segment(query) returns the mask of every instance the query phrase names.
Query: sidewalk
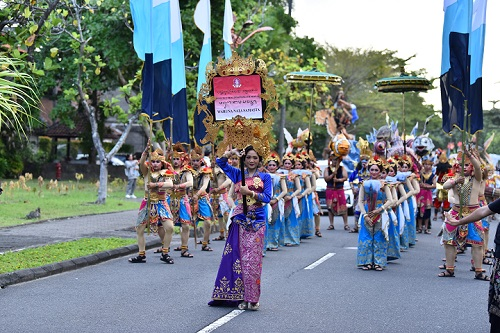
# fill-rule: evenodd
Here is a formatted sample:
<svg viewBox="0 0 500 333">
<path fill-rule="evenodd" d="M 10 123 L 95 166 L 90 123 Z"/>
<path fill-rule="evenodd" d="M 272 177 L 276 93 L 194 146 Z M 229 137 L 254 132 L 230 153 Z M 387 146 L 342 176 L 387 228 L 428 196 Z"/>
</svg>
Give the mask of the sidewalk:
<svg viewBox="0 0 500 333">
<path fill-rule="evenodd" d="M 100 238 L 111 237 L 136 238 L 136 233 L 134 228 L 137 215 L 137 210 L 119 212 L 43 221 L 12 227 L 0 228 L 0 253 L 19 250 L 83 238 Z M 4 274 L 0 274 L 0 288 L 9 285 L 32 280 L 95 264 L 115 258 L 137 253 L 139 247 L 135 244 L 126 247 L 83 257 L 37 268 L 23 270 Z M 151 234 L 146 236 L 146 249 L 161 246 L 160 237 Z M 180 245 L 180 236 L 174 234 L 171 245 L 172 248 Z"/>
</svg>

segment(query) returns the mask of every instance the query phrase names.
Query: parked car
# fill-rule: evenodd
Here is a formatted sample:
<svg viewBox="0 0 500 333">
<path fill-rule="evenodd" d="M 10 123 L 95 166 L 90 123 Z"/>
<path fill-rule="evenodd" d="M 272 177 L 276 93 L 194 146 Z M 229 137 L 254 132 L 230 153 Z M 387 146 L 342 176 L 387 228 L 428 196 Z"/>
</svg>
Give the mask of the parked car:
<svg viewBox="0 0 500 333">
<path fill-rule="evenodd" d="M 318 160 L 317 163 L 318 167 L 320 167 L 321 171 L 321 177 L 316 180 L 316 188 L 322 209 L 327 209 L 326 202 L 326 188 L 327 184 L 323 177 L 324 170 L 328 165 L 328 160 Z M 353 191 L 347 179 L 344 183 L 344 191 L 346 199 L 346 205 L 348 209 L 348 215 L 354 215 L 354 206 L 353 208 L 354 200 L 354 196 Z"/>
</svg>

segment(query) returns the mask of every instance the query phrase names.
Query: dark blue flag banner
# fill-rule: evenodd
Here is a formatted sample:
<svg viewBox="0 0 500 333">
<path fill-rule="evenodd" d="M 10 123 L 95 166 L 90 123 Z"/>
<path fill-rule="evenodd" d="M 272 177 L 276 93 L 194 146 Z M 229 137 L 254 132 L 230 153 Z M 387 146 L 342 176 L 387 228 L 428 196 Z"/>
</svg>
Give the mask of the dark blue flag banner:
<svg viewBox="0 0 500 333">
<path fill-rule="evenodd" d="M 172 67 L 172 107 L 171 116 L 168 121 L 163 122 L 163 128 L 166 138 L 172 138 L 173 143 L 179 142 L 185 144 L 190 144 L 188 120 L 188 112 L 186 86 L 186 82 L 182 26 L 180 10 L 179 4 L 179 0 L 170 0 L 171 4 L 171 45 Z M 173 130 L 171 134 L 171 127 Z"/>
<path fill-rule="evenodd" d="M 472 134 L 483 129 L 482 88 L 482 68 L 484 48 L 486 8 L 487 0 L 444 0 L 444 20 L 442 54 L 442 64 L 440 80 L 442 107 L 442 129 L 449 134 L 455 126 Z M 467 100 L 467 115 L 465 115 L 465 104 Z"/>
<path fill-rule="evenodd" d="M 144 64 L 142 72 L 142 89 L 143 93 L 142 104 L 142 112 L 154 121 L 162 121 L 168 118 L 171 113 L 172 85 L 171 60 L 170 21 L 170 0 L 130 0 L 131 13 L 134 25 L 134 33 L 133 37 L 134 47 L 139 58 L 143 60 Z"/>
</svg>

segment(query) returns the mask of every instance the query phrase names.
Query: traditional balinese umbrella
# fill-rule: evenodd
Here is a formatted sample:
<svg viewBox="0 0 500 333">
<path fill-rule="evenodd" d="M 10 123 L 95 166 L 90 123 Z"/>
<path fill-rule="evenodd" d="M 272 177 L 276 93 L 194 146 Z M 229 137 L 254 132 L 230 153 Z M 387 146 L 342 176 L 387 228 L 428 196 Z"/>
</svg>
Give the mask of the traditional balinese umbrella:
<svg viewBox="0 0 500 333">
<path fill-rule="evenodd" d="M 404 71 L 404 67 L 401 67 L 401 72 L 400 76 L 396 77 L 383 78 L 377 81 L 376 84 L 377 89 L 379 92 L 390 93 L 402 93 L 403 99 L 403 149 L 406 154 L 406 141 L 405 118 L 405 92 L 425 92 L 431 88 L 431 82 L 427 79 L 409 75 Z"/>
<path fill-rule="evenodd" d="M 312 113 L 314 92 L 316 84 L 323 84 L 321 83 L 336 85 L 341 85 L 342 79 L 340 76 L 333 74 L 318 71 L 314 68 L 310 71 L 305 71 L 293 72 L 289 73 L 284 76 L 285 81 L 291 83 L 311 83 L 311 100 L 309 114 L 309 138 L 307 144 L 307 150 L 309 153 L 311 142 L 311 129 Z"/>
</svg>

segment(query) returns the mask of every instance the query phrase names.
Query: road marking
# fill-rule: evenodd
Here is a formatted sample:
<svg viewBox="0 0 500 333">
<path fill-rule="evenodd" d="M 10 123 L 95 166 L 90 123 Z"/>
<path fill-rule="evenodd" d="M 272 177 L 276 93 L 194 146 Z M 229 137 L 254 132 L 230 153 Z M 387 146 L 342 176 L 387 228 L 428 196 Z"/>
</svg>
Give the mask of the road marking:
<svg viewBox="0 0 500 333">
<path fill-rule="evenodd" d="M 237 316 L 246 311 L 244 310 L 234 310 L 225 316 L 220 318 L 211 324 L 196 333 L 207 333 L 211 332 L 225 324 Z"/>
<path fill-rule="evenodd" d="M 344 249 L 355 250 L 359 249 L 356 247 L 344 247 Z"/>
<path fill-rule="evenodd" d="M 316 267 L 328 259 L 334 256 L 336 254 L 334 253 L 328 253 L 328 254 L 324 256 L 315 262 L 308 266 L 303 269 L 307 270 L 310 270 Z"/>
</svg>

